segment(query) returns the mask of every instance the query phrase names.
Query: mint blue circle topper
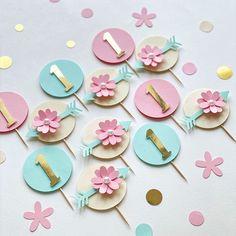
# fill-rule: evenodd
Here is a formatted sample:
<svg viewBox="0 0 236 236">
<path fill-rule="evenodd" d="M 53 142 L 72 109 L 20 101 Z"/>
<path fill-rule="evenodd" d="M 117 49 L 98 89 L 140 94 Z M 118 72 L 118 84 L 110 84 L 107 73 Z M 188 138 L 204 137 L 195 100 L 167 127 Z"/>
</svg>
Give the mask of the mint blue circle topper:
<svg viewBox="0 0 236 236">
<path fill-rule="evenodd" d="M 72 95 L 78 91 L 82 85 L 84 80 L 84 75 L 81 69 L 77 64 L 72 61 L 68 60 L 56 60 L 49 63 L 44 67 L 40 73 L 39 78 L 40 85 L 45 92 L 51 96 L 60 98 L 67 97 Z"/>
<path fill-rule="evenodd" d="M 134 151 L 141 160 L 148 164 L 158 166 L 167 164 L 176 158 L 180 150 L 180 141 L 178 136 L 172 128 L 167 125 L 161 123 L 155 122 L 150 122 L 138 129 L 134 137 L 133 142 Z M 163 155 L 158 147 L 154 143 L 153 139 L 158 140 L 165 149 L 169 153 L 167 158 L 163 158 Z"/>
<path fill-rule="evenodd" d="M 23 170 L 23 176 L 25 181 L 31 188 L 40 192 L 52 192 L 57 190 L 66 184 L 70 177 L 72 172 L 72 165 L 71 161 L 69 157 L 62 149 L 55 147 L 44 147 L 38 149 L 31 153 L 24 163 Z"/>
</svg>

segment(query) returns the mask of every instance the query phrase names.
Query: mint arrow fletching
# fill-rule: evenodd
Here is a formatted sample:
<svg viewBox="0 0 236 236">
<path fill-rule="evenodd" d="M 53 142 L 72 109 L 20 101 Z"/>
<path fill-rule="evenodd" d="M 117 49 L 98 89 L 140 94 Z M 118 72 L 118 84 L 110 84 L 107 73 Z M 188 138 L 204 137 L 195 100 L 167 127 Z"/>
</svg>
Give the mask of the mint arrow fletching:
<svg viewBox="0 0 236 236">
<path fill-rule="evenodd" d="M 123 127 L 123 129 L 127 132 L 128 131 L 131 124 L 131 121 L 122 121 L 118 123 Z"/>
<path fill-rule="evenodd" d="M 30 139 L 30 138 L 34 138 L 38 137 L 38 131 L 36 129 L 30 128 L 27 133 L 26 136 L 26 137 Z"/>
<path fill-rule="evenodd" d="M 76 106 L 76 102 L 74 101 L 70 103 L 67 106 L 65 111 L 59 115 L 61 119 L 63 119 L 69 116 L 73 116 L 75 117 L 79 115 L 82 110 L 80 109 Z"/>
</svg>

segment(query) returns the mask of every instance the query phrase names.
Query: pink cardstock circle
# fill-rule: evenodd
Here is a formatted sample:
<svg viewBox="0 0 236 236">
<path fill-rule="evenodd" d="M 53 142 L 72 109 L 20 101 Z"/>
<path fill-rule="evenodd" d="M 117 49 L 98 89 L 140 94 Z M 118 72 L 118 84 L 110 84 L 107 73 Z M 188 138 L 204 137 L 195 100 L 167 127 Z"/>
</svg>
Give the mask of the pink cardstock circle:
<svg viewBox="0 0 236 236">
<path fill-rule="evenodd" d="M 93 10 L 89 8 L 86 8 L 82 10 L 81 13 L 82 17 L 87 18 L 91 18 L 93 15 Z"/>
<path fill-rule="evenodd" d="M 164 80 L 158 79 L 154 79 L 146 82 L 140 85 L 136 91 L 134 99 L 135 104 L 138 110 L 143 114 L 149 117 L 154 118 L 163 118 L 167 117 L 173 113 L 174 113 L 178 106 L 180 101 L 180 98 L 178 93 L 175 87 L 169 82 Z M 162 112 L 161 106 L 155 101 L 151 94 L 147 93 L 146 94 L 146 89 L 149 84 L 151 84 L 156 91 L 161 97 L 164 101 L 170 105 L 170 107 L 166 112 Z"/>
<path fill-rule="evenodd" d="M 191 75 L 196 73 L 197 72 L 197 68 L 196 68 L 195 64 L 188 62 L 190 63 L 185 63 L 182 68 L 182 71 L 187 75 Z"/>
<path fill-rule="evenodd" d="M 189 221 L 192 225 L 197 226 L 199 226 L 203 224 L 204 222 L 204 217 L 201 212 L 197 211 L 194 211 L 190 213 L 189 216 Z"/>
<path fill-rule="evenodd" d="M 14 124 L 8 128 L 6 120 L 2 113 L 0 111 L 0 133 L 10 132 L 10 131 L 14 130 L 23 124 L 23 123 L 26 119 L 28 114 L 28 106 L 25 100 L 19 95 L 15 93 L 11 92 L 0 92 L 0 100 L 2 100 L 11 116 L 16 120 L 15 124 Z"/>
<path fill-rule="evenodd" d="M 106 63 L 115 64 L 121 63 L 128 59 L 133 53 L 135 49 L 135 44 L 132 38 L 129 33 L 123 30 L 116 28 L 110 28 L 102 31 L 96 35 L 93 41 L 92 45 L 92 49 L 97 58 Z M 108 42 L 103 40 L 103 36 L 105 32 L 109 32 L 121 49 L 125 51 L 125 53 L 122 57 L 118 58 L 115 51 L 114 50 Z"/>
</svg>

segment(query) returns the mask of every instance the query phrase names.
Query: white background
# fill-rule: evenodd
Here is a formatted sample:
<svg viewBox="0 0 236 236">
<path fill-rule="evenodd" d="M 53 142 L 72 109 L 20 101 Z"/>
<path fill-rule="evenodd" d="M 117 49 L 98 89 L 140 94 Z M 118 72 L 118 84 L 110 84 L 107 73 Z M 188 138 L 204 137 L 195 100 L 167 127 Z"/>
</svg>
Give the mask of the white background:
<svg viewBox="0 0 236 236">
<path fill-rule="evenodd" d="M 230 66 L 236 71 L 235 63 L 236 53 L 236 27 L 235 0 L 142 0 L 138 1 L 124 0 L 115 1 L 107 0 L 62 0 L 54 5 L 47 0 L 0 0 L 0 55 L 10 55 L 13 59 L 13 66 L 6 70 L 0 70 L 0 91 L 15 91 L 24 96 L 31 110 L 40 103 L 50 98 L 39 88 L 38 75 L 44 65 L 55 59 L 70 59 L 80 64 L 86 76 L 97 68 L 106 66 L 96 59 L 91 50 L 91 43 L 96 33 L 108 27 L 120 27 L 130 32 L 136 43 L 151 35 L 176 36 L 178 40 L 183 43 L 179 60 L 174 69 L 186 86 L 181 87 L 169 73 L 156 75 L 145 73 L 138 79 L 134 77 L 131 83 L 131 91 L 125 103 L 137 119 L 131 130 L 131 135 L 148 120 L 138 113 L 132 101 L 136 87 L 144 81 L 154 78 L 163 78 L 173 83 L 183 98 L 187 93 L 196 88 L 207 87 L 221 90 L 230 89 L 231 114 L 225 126 L 236 136 L 236 127 L 234 122 L 236 118 L 235 76 L 226 82 L 216 77 L 216 69 L 223 64 Z M 22 166 L 29 153 L 44 144 L 31 141 L 29 151 L 25 148 L 15 133 L 0 136 L 0 149 L 6 153 L 8 159 L 0 167 L 0 236 L 24 236 L 31 235 L 28 229 L 30 222 L 23 218 L 24 211 L 32 211 L 35 201 L 41 201 L 43 208 L 53 207 L 55 212 L 49 219 L 53 226 L 49 231 L 41 227 L 32 235 L 67 236 L 122 236 L 134 235 L 136 226 L 141 223 L 151 224 L 155 235 L 170 236 L 236 236 L 236 145 L 220 128 L 212 131 L 195 130 L 190 135 L 186 135 L 170 120 L 163 121 L 174 128 L 180 137 L 182 145 L 181 151 L 175 162 L 188 179 L 189 183 L 185 183 L 171 166 L 159 168 L 149 166 L 143 163 L 135 156 L 131 144 L 124 155 L 129 163 L 136 172 L 136 176 L 131 174 L 128 180 L 128 193 L 119 207 L 130 223 L 130 230 L 115 211 L 103 213 L 86 210 L 81 214 L 71 211 L 59 192 L 51 194 L 40 194 L 30 189 L 25 183 L 22 177 Z M 91 158 L 88 163 L 84 162 L 79 151 L 82 129 L 94 116 L 112 115 L 124 120 L 130 117 L 119 107 L 107 110 L 90 104 L 90 113 L 85 112 L 78 118 L 76 128 L 68 140 L 77 152 L 79 160 L 72 160 L 74 168 L 72 177 L 64 189 L 69 195 L 74 193 L 80 171 L 87 165 L 98 161 Z M 210 151 L 214 157 L 221 156 L 225 159 L 220 167 L 224 174 L 221 178 L 213 175 L 207 180 L 202 178 L 202 169 L 195 167 L 195 161 L 202 158 L 206 150 Z M 154 12 L 158 15 L 153 21 L 153 28 L 145 27 L 135 28 L 135 20 L 130 16 L 134 12 L 139 12 L 144 5 L 150 12 Z M 163 200 L 161 205 L 154 207 L 147 204 L 144 194 L 151 188 L 157 188 L 163 193 Z M 188 221 L 188 214 L 194 210 L 200 210 L 205 215 L 205 223 L 199 227 L 192 226 Z M 199 71 L 193 76 L 185 76 L 181 69 L 184 62 L 194 61 Z M 199 23 L 203 20 L 208 20 L 214 23 L 215 29 L 209 34 L 199 31 Z M 85 7 L 91 7 L 94 11 L 94 18 L 86 19 L 81 17 L 81 10 Z M 68 39 L 74 39 L 77 44 L 75 48 L 69 49 L 64 45 Z M 22 33 L 15 32 L 14 25 L 21 22 L 26 28 Z M 26 122 L 19 130 L 23 136 L 28 131 Z M 182 117 L 182 103 L 174 116 Z M 119 159 L 111 164 L 124 165 Z M 82 97 L 83 88 L 78 92 Z M 64 144 L 59 144 L 60 147 L 65 148 Z M 73 98 L 67 98 L 68 103 Z M 130 62 L 134 62 L 133 56 Z"/>
</svg>

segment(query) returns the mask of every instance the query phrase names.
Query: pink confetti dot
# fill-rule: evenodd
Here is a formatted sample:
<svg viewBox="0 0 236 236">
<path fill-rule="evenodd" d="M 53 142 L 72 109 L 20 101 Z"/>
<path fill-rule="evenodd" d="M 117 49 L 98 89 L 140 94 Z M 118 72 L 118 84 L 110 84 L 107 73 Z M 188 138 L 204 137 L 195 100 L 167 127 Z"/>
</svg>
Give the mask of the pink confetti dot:
<svg viewBox="0 0 236 236">
<path fill-rule="evenodd" d="M 197 226 L 199 226 L 203 224 L 204 222 L 204 217 L 201 212 L 195 211 L 194 211 L 190 213 L 189 216 L 189 221 L 192 225 Z"/>
<path fill-rule="evenodd" d="M 49 0 L 50 2 L 55 3 L 59 2 L 61 0 Z"/>
<path fill-rule="evenodd" d="M 190 63 L 185 63 L 182 68 L 182 70 L 185 74 L 190 75 L 194 74 L 195 72 L 196 74 L 197 69 L 195 65 L 195 64 L 188 62 Z"/>
<path fill-rule="evenodd" d="M 82 17 L 87 18 L 91 18 L 93 15 L 93 10 L 89 8 L 84 8 L 86 9 L 83 9 L 81 13 Z"/>
</svg>

